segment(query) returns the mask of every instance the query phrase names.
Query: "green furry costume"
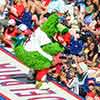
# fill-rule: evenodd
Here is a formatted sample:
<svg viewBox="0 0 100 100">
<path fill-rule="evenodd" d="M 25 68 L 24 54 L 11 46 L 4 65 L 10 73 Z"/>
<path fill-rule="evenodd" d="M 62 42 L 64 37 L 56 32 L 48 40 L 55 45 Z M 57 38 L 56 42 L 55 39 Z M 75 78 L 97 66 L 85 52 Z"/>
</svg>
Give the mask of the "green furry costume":
<svg viewBox="0 0 100 100">
<path fill-rule="evenodd" d="M 49 68 L 51 66 L 52 62 L 52 60 L 50 60 L 45 57 L 37 51 L 34 51 L 30 52 L 25 50 L 24 46 L 18 45 L 20 46 L 18 46 L 13 50 L 15 50 L 15 54 L 18 59 L 22 62 L 29 67 L 34 69 L 37 70 L 41 70 L 47 68 Z M 40 26 L 40 29 L 44 32 L 46 33 L 50 40 L 51 40 L 56 33 L 59 33 L 59 28 L 57 26 L 59 23 L 59 18 L 57 14 L 52 14 L 45 23 Z M 62 45 L 57 42 L 52 42 L 41 46 L 42 50 L 53 57 L 54 56 L 58 53 L 63 51 L 64 49 Z M 68 29 L 66 29 L 66 32 L 68 32 Z"/>
</svg>

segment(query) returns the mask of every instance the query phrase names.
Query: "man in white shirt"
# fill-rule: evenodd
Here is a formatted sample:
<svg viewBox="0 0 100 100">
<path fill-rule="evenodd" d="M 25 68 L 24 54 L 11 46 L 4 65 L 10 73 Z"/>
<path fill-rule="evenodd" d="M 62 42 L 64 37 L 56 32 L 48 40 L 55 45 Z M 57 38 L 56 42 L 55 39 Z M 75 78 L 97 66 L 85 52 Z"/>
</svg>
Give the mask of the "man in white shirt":
<svg viewBox="0 0 100 100">
<path fill-rule="evenodd" d="M 48 6 L 48 13 L 53 13 L 51 12 L 57 11 L 63 13 L 64 13 L 65 3 L 63 0 L 52 0 Z"/>
</svg>

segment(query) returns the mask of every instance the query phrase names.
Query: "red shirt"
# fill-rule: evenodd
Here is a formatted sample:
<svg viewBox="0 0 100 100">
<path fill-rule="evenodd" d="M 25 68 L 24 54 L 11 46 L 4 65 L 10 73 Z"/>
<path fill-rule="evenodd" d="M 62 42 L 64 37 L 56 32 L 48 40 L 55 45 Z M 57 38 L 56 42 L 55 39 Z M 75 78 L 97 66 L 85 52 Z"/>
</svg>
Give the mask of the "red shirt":
<svg viewBox="0 0 100 100">
<path fill-rule="evenodd" d="M 87 93 L 87 96 L 92 98 L 94 100 L 100 100 L 100 96 L 95 96 L 97 95 L 91 91 Z M 95 98 L 97 97 L 98 99 Z"/>
<path fill-rule="evenodd" d="M 69 46 L 71 39 L 71 34 L 69 32 L 63 35 L 64 42 L 65 41 Z"/>
<path fill-rule="evenodd" d="M 54 73 L 59 74 L 61 72 L 62 68 L 62 64 L 58 64 L 54 67 L 56 67 L 56 72 Z"/>
<path fill-rule="evenodd" d="M 10 39 L 12 37 L 13 37 L 17 36 L 18 32 L 18 31 L 16 27 L 12 32 L 7 28 L 4 34 L 4 37 Z"/>
<path fill-rule="evenodd" d="M 96 96 L 95 93 L 94 93 L 91 91 L 90 90 L 87 94 L 88 97 L 94 98 Z"/>
<path fill-rule="evenodd" d="M 57 40 L 61 43 L 66 42 L 69 46 L 71 39 L 71 35 L 68 31 L 67 33 L 62 36 L 63 35 L 58 34 L 56 37 Z"/>
<path fill-rule="evenodd" d="M 100 36 L 98 35 L 97 34 L 96 38 L 98 42 L 99 46 L 100 44 Z M 96 27 L 96 31 L 100 31 L 100 27 L 98 27 L 97 29 Z"/>
<path fill-rule="evenodd" d="M 100 31 L 100 27 L 99 27 L 97 28 L 95 29 L 99 31 Z"/>
<path fill-rule="evenodd" d="M 60 60 L 61 53 L 57 53 L 59 54 L 55 55 L 53 59 L 55 65 L 56 64 L 61 63 L 61 58 Z"/>
<path fill-rule="evenodd" d="M 42 2 L 45 2 L 46 7 L 50 2 L 52 0 L 42 0 Z"/>
<path fill-rule="evenodd" d="M 21 2 L 21 4 L 18 4 L 14 5 L 14 8 L 16 8 L 19 20 L 21 17 L 22 17 L 25 9 L 24 10 L 24 6 Z M 11 12 L 9 18 L 12 19 L 16 19 L 16 18 Z"/>
<path fill-rule="evenodd" d="M 4 33 L 4 40 L 7 46 L 10 47 L 8 46 L 12 47 L 12 42 L 11 38 L 16 36 L 18 34 L 18 30 L 16 28 L 12 31 L 11 31 L 7 28 L 5 32 Z"/>
</svg>

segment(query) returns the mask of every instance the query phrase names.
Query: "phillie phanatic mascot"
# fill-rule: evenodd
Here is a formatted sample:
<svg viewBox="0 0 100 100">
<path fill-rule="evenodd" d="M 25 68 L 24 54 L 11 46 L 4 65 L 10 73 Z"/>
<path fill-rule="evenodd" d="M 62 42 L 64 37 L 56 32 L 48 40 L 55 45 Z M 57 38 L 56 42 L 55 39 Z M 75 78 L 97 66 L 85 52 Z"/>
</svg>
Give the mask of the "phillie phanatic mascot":
<svg viewBox="0 0 100 100">
<path fill-rule="evenodd" d="M 17 58 L 31 69 L 32 69 L 36 71 L 36 80 L 41 81 L 45 81 L 46 75 L 47 74 L 49 69 L 52 64 L 54 56 L 58 54 L 58 53 L 63 51 L 64 49 L 62 45 L 58 42 L 56 42 L 53 38 L 55 34 L 60 33 L 62 35 L 63 33 L 67 33 L 68 32 L 68 28 L 60 23 L 59 22 L 59 16 L 55 13 L 51 15 L 50 15 L 47 21 L 40 26 L 40 27 L 35 30 L 35 32 L 33 32 L 30 38 L 31 39 L 27 41 L 29 42 L 24 43 L 24 45 L 20 45 L 15 48 L 14 51 L 15 49 L 15 54 Z"/>
</svg>

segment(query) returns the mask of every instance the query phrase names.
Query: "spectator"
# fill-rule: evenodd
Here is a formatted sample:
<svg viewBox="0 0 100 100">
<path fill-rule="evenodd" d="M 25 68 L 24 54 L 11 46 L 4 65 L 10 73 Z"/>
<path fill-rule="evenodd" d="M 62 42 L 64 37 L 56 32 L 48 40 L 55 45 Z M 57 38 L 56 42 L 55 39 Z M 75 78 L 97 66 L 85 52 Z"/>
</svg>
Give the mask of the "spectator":
<svg viewBox="0 0 100 100">
<path fill-rule="evenodd" d="M 11 37 L 16 37 L 18 33 L 18 31 L 16 27 L 16 23 L 15 20 L 11 19 L 8 21 L 8 26 L 5 31 L 3 36 L 3 40 L 5 43 L 6 44 L 12 47 L 13 44 L 11 39 L 13 38 Z"/>
<path fill-rule="evenodd" d="M 87 92 L 86 99 L 87 100 L 100 100 L 100 97 L 99 90 L 96 88 L 94 80 L 90 80 L 88 81 L 88 85 L 89 91 Z"/>
<path fill-rule="evenodd" d="M 43 6 L 43 2 L 40 0 L 41 1 L 34 0 L 31 11 L 32 13 L 32 19 L 35 23 L 37 26 L 43 23 L 41 22 L 42 20 L 42 18 L 45 22 L 45 19 L 43 19 L 43 16 L 46 12 L 47 14 L 47 8 L 44 4 Z"/>
<path fill-rule="evenodd" d="M 12 6 L 8 8 L 10 8 L 10 12 L 9 17 L 11 19 L 17 20 L 15 19 L 20 20 L 22 17 L 25 9 L 23 4 L 21 0 L 14 0 L 14 2 Z"/>
<path fill-rule="evenodd" d="M 74 68 L 70 68 L 67 74 L 67 78 L 69 73 L 69 79 L 68 77 L 67 84 L 68 88 L 76 94 L 79 94 L 79 83 L 78 78 L 76 73 L 76 69 Z"/>
<path fill-rule="evenodd" d="M 23 17 L 21 19 L 21 23 L 26 24 L 24 25 L 28 26 L 29 29 L 32 29 L 33 27 L 34 22 L 32 25 L 32 13 L 31 12 L 27 7 L 24 12 Z"/>
<path fill-rule="evenodd" d="M 28 47 L 32 42 L 32 47 L 31 51 L 37 50 L 41 47 L 42 48 L 40 45 L 40 39 L 38 42 L 37 38 L 34 33 L 31 35 L 31 34 L 38 26 L 40 30 L 36 31 L 36 33 L 40 32 L 41 34 L 43 30 L 41 29 L 42 23 L 45 27 L 45 20 L 46 21 L 47 21 L 49 16 L 52 15 L 53 12 L 57 13 L 58 20 L 56 21 L 54 26 L 55 28 L 55 32 L 53 37 L 49 38 L 47 33 L 46 35 L 50 40 L 50 42 L 55 42 L 55 41 L 59 43 L 61 47 L 64 47 L 64 52 L 60 52 L 59 54 L 53 56 L 53 61 L 51 69 L 46 69 L 43 71 L 36 71 L 37 73 L 32 69 L 29 73 L 28 79 L 33 80 L 37 79 L 41 81 L 42 76 L 44 76 L 48 73 L 49 77 L 74 93 L 78 95 L 80 91 L 79 88 L 80 86 L 85 84 L 84 83 L 88 76 L 91 77 L 96 78 L 100 76 L 100 71 L 95 68 L 97 70 L 95 71 L 94 72 L 94 67 L 96 67 L 100 62 L 98 58 L 100 58 L 100 13 L 99 0 L 1 0 L 0 3 L 0 43 L 2 43 L 2 41 L 6 44 L 5 46 L 15 47 L 26 44 L 28 40 L 29 42 Z M 88 81 L 88 85 L 89 91 L 88 91 L 86 96 L 86 100 L 99 100 L 100 98 L 99 90 L 97 89 L 95 85 L 96 85 L 94 81 Z M 30 36 L 32 36 L 33 35 L 33 42 L 30 41 Z M 48 27 L 52 22 L 53 24 L 53 19 L 48 25 L 47 23 L 46 24 Z M 30 50 L 30 46 L 29 49 L 27 49 L 23 48 L 29 52 Z M 51 63 L 51 56 L 48 57 Z M 53 28 L 51 24 L 50 29 L 52 29 Z M 89 75 L 92 74 L 93 72 L 93 75 Z M 65 31 L 62 30 L 64 29 Z"/>
<path fill-rule="evenodd" d="M 25 24 L 20 24 L 18 27 L 18 32 L 17 36 L 12 39 L 14 43 L 14 46 L 17 47 L 19 45 L 23 45 L 24 43 L 27 39 L 28 38 L 30 37 L 31 33 L 31 32 Z"/>
<path fill-rule="evenodd" d="M 95 67 L 96 65 L 96 61 L 98 57 L 98 48 L 94 42 L 92 42 L 89 46 L 89 52 L 87 54 L 87 64 L 92 67 Z"/>
<path fill-rule="evenodd" d="M 64 8 L 65 4 L 63 0 L 52 0 L 48 6 L 48 13 L 53 13 L 51 12 L 57 11 L 63 13 L 64 13 Z"/>
<path fill-rule="evenodd" d="M 8 10 L 6 4 L 7 6 L 7 2 L 4 0 L 2 1 L 0 1 L 0 25 L 2 28 L 8 26 L 7 25 L 8 19 Z M 2 27 L 2 26 L 3 26 L 4 27 Z"/>
</svg>

